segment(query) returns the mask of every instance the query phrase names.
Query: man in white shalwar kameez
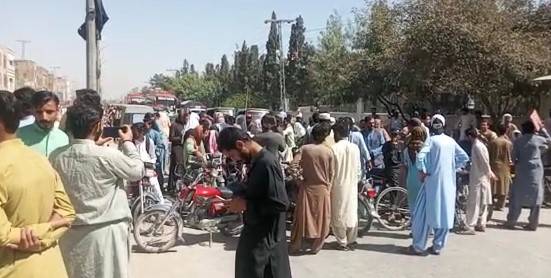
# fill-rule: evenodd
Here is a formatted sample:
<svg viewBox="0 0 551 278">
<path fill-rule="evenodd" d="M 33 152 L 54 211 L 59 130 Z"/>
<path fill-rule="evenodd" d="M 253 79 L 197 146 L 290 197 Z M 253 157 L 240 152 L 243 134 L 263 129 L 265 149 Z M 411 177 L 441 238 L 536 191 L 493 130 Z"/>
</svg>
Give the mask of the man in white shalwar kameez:
<svg viewBox="0 0 551 278">
<path fill-rule="evenodd" d="M 130 249 L 129 234 L 131 215 L 123 181 L 138 181 L 145 175 L 144 165 L 136 148 L 132 142 L 133 136 L 129 127 L 124 131 L 119 130 L 119 135 L 121 139 L 121 151 L 108 147 L 97 146 L 95 141 L 102 130 L 102 113 L 99 109 L 81 104 L 72 106 L 67 113 L 67 127 L 74 138 L 69 146 L 63 147 L 56 150 L 51 154 L 50 159 L 52 165 L 58 172 L 76 212 L 76 217 L 71 227 L 61 239 L 59 243 L 69 278 L 123 278 L 128 277 Z M 47 272 L 43 277 L 49 277 Z"/>
<path fill-rule="evenodd" d="M 408 253 L 414 255 L 427 255 L 426 247 L 430 232 L 434 232 L 433 246 L 429 248 L 429 252 L 438 256 L 446 243 L 449 230 L 453 228 L 456 197 L 456 170 L 464 166 L 469 158 L 463 149 L 456 143 L 454 139 L 444 134 L 445 118 L 441 115 L 435 114 L 430 122 L 435 135 L 430 138 L 417 156 L 416 166 L 420 172 L 420 177 L 423 183 L 418 194 L 412 220 L 412 231 L 413 243 Z"/>
<path fill-rule="evenodd" d="M 472 143 L 471 156 L 471 166 L 469 176 L 469 192 L 467 204 L 467 222 L 468 230 L 463 232 L 465 234 L 474 234 L 473 228 L 477 231 L 484 232 L 486 227 L 488 211 L 488 206 L 492 204 L 491 181 L 495 176 L 491 169 L 489 161 L 489 154 L 487 148 L 478 137 L 479 135 L 476 129 L 472 128 L 466 131 L 468 138 Z"/>
<path fill-rule="evenodd" d="M 358 183 L 361 176 L 360 152 L 358 147 L 347 139 L 349 133 L 348 124 L 343 121 L 339 121 L 333 128 L 336 143 L 331 146 L 335 156 L 335 173 L 333 186 L 331 190 L 331 224 L 333 233 L 337 240 L 339 250 L 347 250 L 354 249 L 356 244 L 358 221 L 357 211 L 358 205 L 357 201 L 358 195 Z"/>
</svg>

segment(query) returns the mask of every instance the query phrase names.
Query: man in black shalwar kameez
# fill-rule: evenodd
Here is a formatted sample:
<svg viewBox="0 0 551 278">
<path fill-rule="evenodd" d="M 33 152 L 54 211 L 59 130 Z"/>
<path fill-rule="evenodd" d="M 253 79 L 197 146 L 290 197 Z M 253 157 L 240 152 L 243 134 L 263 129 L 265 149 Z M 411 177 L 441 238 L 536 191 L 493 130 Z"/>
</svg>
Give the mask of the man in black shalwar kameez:
<svg viewBox="0 0 551 278">
<path fill-rule="evenodd" d="M 243 198 L 237 197 L 232 200 L 229 205 L 229 210 L 235 212 L 244 211 L 244 226 L 236 252 L 235 278 L 291 278 L 291 275 L 286 238 L 286 213 L 289 203 L 285 188 L 284 180 L 279 162 L 275 156 L 250 138 L 244 131 L 234 127 L 230 127 L 223 130 L 219 135 L 218 146 L 222 152 L 233 160 L 242 160 L 250 164 L 245 187 L 245 193 Z"/>
</svg>

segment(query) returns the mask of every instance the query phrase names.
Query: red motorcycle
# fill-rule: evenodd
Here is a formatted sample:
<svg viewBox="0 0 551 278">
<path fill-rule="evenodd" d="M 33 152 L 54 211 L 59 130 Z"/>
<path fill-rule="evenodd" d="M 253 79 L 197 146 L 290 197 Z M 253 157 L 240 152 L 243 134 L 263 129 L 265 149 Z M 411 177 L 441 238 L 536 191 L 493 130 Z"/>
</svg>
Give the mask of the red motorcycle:
<svg viewBox="0 0 551 278">
<path fill-rule="evenodd" d="M 207 231 L 210 233 L 220 231 L 229 236 L 235 236 L 240 234 L 243 228 L 242 215 L 227 212 L 226 203 L 233 197 L 233 192 L 225 186 L 213 187 L 213 183 L 221 173 L 217 170 L 220 166 L 218 161 L 212 161 L 205 166 L 188 185 L 179 183 L 180 190 L 176 201 L 169 206 L 161 205 L 152 206 L 136 220 L 134 230 L 134 237 L 139 248 L 146 252 L 152 253 L 163 252 L 175 246 L 178 239 L 185 241 L 182 235 L 184 227 L 196 228 Z"/>
</svg>

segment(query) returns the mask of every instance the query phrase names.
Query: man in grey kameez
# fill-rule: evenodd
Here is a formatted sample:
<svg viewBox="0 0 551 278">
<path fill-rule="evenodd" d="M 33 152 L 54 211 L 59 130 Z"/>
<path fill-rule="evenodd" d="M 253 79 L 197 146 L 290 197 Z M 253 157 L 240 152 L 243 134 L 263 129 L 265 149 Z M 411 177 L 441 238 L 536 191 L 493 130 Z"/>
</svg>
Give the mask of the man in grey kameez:
<svg viewBox="0 0 551 278">
<path fill-rule="evenodd" d="M 129 226 L 131 219 L 131 213 L 128 206 L 128 201 L 123 186 L 123 180 L 135 181 L 141 179 L 144 175 L 144 165 L 132 141 L 132 134 L 129 127 L 125 132 L 120 131 L 122 152 L 108 147 L 97 146 L 95 140 L 101 132 L 102 111 L 86 105 L 74 105 L 67 113 L 67 126 L 74 138 L 69 146 L 58 149 L 51 156 L 51 163 L 60 175 L 66 190 L 75 208 L 76 218 L 71 228 L 60 241 L 60 245 L 64 261 L 70 278 L 128 277 L 129 245 Z"/>
<path fill-rule="evenodd" d="M 521 212 L 522 208 L 530 208 L 529 223 L 523 229 L 535 231 L 539 223 L 539 217 L 540 209 L 543 199 L 543 186 L 544 170 L 541 155 L 548 148 L 551 143 L 551 139 L 545 129 L 540 130 L 540 134 L 536 134 L 536 128 L 533 122 L 527 121 L 522 126 L 523 135 L 514 142 L 513 151 L 513 161 L 515 165 L 516 175 L 512 186 L 509 204 L 509 212 L 507 217 L 506 228 L 514 229 Z"/>
</svg>

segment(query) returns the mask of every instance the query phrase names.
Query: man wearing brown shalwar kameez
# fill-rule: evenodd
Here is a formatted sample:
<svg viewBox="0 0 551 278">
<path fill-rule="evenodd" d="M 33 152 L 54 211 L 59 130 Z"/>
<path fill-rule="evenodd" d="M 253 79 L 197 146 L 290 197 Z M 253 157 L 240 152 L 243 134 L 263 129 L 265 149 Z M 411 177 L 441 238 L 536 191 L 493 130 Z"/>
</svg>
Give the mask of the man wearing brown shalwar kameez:
<svg viewBox="0 0 551 278">
<path fill-rule="evenodd" d="M 506 135 L 507 128 L 502 125 L 498 127 L 499 137 L 489 143 L 488 149 L 490 158 L 490 163 L 492 170 L 496 176 L 498 178 L 492 182 L 492 192 L 494 195 L 494 199 L 498 199 L 495 205 L 495 210 L 501 210 L 504 208 L 507 195 L 509 191 L 509 187 L 511 183 L 511 179 L 510 166 L 512 162 L 511 154 L 512 152 L 512 144 Z"/>
<path fill-rule="evenodd" d="M 303 171 L 303 181 L 299 182 L 299 191 L 297 199 L 291 236 L 290 251 L 296 253 L 303 251 L 308 251 L 315 254 L 323 247 L 324 240 L 328 235 L 330 230 L 331 214 L 331 208 L 330 191 L 332 184 L 334 169 L 334 159 L 332 150 L 323 143 L 325 138 L 329 135 L 331 128 L 330 123 L 320 123 L 314 127 L 311 133 L 315 143 L 306 145 L 301 148 L 300 165 Z"/>
</svg>

